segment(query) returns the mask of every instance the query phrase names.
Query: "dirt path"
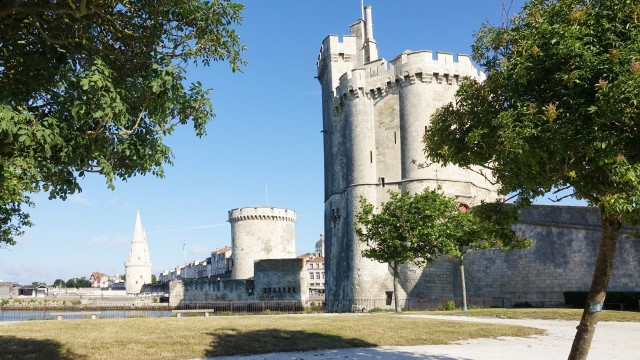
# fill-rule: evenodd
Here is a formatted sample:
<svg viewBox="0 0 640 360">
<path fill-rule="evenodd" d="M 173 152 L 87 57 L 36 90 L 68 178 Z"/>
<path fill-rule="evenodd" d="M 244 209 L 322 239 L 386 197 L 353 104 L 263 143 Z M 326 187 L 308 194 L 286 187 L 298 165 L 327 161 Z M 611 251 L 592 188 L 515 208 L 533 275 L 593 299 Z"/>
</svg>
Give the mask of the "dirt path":
<svg viewBox="0 0 640 360">
<path fill-rule="evenodd" d="M 289 360 L 330 359 L 337 360 L 362 359 L 371 360 L 375 359 L 396 360 L 418 359 L 439 360 L 543 360 L 566 359 L 570 349 L 578 322 L 574 321 L 482 318 L 426 315 L 406 315 L 416 317 L 460 321 L 520 325 L 539 328 L 547 331 L 546 335 L 523 338 L 505 337 L 494 339 L 475 339 L 462 341 L 447 345 L 401 346 L 386 346 L 382 347 L 267 354 L 250 356 L 218 357 L 214 360 Z M 600 322 L 597 327 L 589 356 L 589 360 L 640 360 L 640 323 Z"/>
</svg>

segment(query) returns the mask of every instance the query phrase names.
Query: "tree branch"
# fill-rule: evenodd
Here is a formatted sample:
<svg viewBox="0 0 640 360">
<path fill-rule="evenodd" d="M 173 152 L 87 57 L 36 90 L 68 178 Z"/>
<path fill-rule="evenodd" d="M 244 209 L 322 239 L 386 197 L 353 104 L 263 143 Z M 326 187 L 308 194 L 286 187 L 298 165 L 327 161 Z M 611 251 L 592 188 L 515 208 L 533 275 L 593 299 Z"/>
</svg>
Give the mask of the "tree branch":
<svg viewBox="0 0 640 360">
<path fill-rule="evenodd" d="M 570 197 L 574 196 L 576 194 L 575 191 L 570 194 L 560 197 L 559 199 L 557 196 L 555 200 L 550 198 L 548 198 L 550 201 L 555 202 L 559 202 L 564 199 Z M 558 192 L 563 190 L 567 188 L 566 186 L 565 188 L 554 191 L 554 194 L 558 193 Z"/>
</svg>

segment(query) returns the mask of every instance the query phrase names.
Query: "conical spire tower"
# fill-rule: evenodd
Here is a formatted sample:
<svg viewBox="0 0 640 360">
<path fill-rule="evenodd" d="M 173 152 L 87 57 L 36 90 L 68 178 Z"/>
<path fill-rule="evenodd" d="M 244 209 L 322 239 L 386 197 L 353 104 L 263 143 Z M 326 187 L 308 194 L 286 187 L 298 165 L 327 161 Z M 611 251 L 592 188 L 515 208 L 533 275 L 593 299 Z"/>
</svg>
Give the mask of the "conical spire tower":
<svg viewBox="0 0 640 360">
<path fill-rule="evenodd" d="M 146 233 L 142 227 L 140 218 L 140 214 L 138 210 L 136 217 L 134 232 L 131 242 L 131 248 L 129 254 L 129 260 L 125 263 L 125 267 L 126 281 L 125 279 L 126 291 L 129 294 L 135 294 L 140 293 L 142 286 L 145 284 L 151 283 L 151 264 L 146 235 Z"/>
</svg>

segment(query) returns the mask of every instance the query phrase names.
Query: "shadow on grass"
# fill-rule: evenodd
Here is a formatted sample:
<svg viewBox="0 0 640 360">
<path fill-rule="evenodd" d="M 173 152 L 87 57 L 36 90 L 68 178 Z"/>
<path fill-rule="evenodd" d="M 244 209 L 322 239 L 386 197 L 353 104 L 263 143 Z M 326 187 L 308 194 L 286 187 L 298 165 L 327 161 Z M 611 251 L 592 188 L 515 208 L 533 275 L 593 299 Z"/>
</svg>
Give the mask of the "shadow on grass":
<svg viewBox="0 0 640 360">
<path fill-rule="evenodd" d="M 86 356 L 72 353 L 64 349 L 60 343 L 51 340 L 33 339 L 27 339 L 10 336 L 0 336 L 0 359 L 5 360 L 14 359 L 18 360 L 31 359 L 66 360 L 79 360 L 86 359 Z"/>
<path fill-rule="evenodd" d="M 237 355 L 260 354 L 275 352 L 300 351 L 305 351 L 323 349 L 353 348 L 358 347 L 363 348 L 376 346 L 376 345 L 357 339 L 351 339 L 338 336 L 302 331 L 297 331 L 274 329 L 268 329 L 252 331 L 244 331 L 232 328 L 221 329 L 216 333 L 208 333 L 212 338 L 211 346 L 206 353 L 206 357 L 211 357 L 225 355 Z"/>
<path fill-rule="evenodd" d="M 275 329 L 270 329 L 251 331 L 244 331 L 232 328 L 221 329 L 218 333 L 208 333 L 212 338 L 211 346 L 206 352 L 205 357 L 264 354 L 278 352 L 315 351 L 320 353 L 311 355 L 318 358 L 336 358 L 338 349 L 352 349 L 349 357 L 365 357 L 369 359 L 392 359 L 396 360 L 405 359 L 442 360 L 466 360 L 442 355 L 435 355 L 417 354 L 400 350 L 374 348 L 378 345 L 353 338 L 349 339 L 334 335 L 301 331 L 295 331 Z"/>
</svg>

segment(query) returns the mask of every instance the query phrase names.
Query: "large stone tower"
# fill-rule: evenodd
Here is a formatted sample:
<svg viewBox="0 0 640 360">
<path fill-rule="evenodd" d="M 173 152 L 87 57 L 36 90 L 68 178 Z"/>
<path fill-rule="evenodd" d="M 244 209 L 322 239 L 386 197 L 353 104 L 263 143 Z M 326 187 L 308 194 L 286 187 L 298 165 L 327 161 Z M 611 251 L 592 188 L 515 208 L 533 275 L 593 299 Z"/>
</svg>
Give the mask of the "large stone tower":
<svg viewBox="0 0 640 360">
<path fill-rule="evenodd" d="M 371 203 L 378 204 L 388 200 L 388 190 L 418 192 L 426 188 L 441 186 L 446 194 L 458 198 L 460 202 L 472 206 L 483 200 L 494 200 L 497 196 L 497 187 L 478 173 L 452 166 L 444 167 L 434 163 L 425 167 L 422 138 L 434 111 L 452 100 L 462 78 L 466 76 L 482 79 L 484 75 L 475 68 L 468 56 L 428 51 L 405 51 L 389 62 L 378 56 L 377 44 L 374 39 L 370 7 L 365 7 L 365 20 L 357 20 L 350 28 L 352 34 L 343 36 L 342 41 L 336 36 L 329 36 L 323 40 L 317 64 L 318 76 L 322 89 L 325 179 L 325 242 L 326 299 L 329 309 L 346 312 L 360 300 L 384 298 L 393 287 L 388 266 L 362 258 L 361 253 L 366 245 L 356 240 L 354 230 L 354 213 L 360 210 L 358 200 L 362 195 Z"/>
<path fill-rule="evenodd" d="M 295 243 L 295 232 L 294 225 L 296 221 L 296 211 L 282 208 L 266 207 L 247 207 L 229 210 L 229 221 L 231 225 L 232 244 L 231 267 L 231 279 L 243 279 L 254 278 L 254 262 L 258 260 L 292 258 L 296 258 Z"/>
<path fill-rule="evenodd" d="M 151 283 L 152 266 L 148 249 L 146 234 L 142 227 L 139 212 L 137 212 L 133 237 L 131 243 L 131 247 L 129 255 L 129 261 L 125 263 L 125 272 L 126 276 L 125 285 L 127 294 L 139 294 L 143 284 Z"/>
</svg>

